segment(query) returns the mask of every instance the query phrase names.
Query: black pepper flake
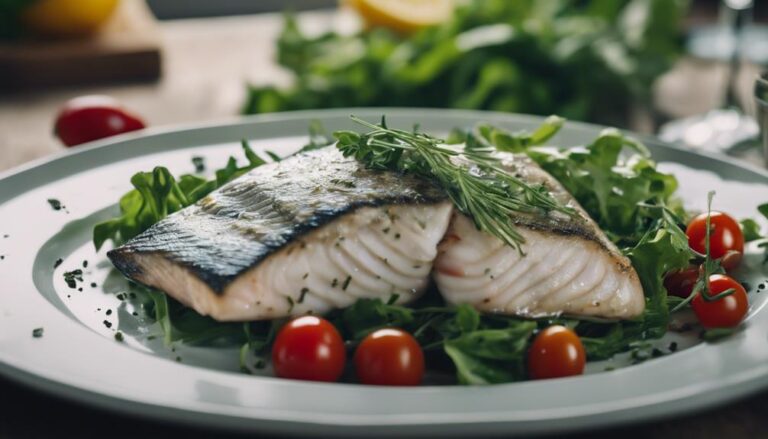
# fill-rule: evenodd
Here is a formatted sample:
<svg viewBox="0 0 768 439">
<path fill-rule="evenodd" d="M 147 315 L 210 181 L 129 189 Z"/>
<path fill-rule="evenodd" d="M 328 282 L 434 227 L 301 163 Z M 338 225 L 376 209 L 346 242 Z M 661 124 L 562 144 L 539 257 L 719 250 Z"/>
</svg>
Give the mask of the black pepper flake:
<svg viewBox="0 0 768 439">
<path fill-rule="evenodd" d="M 53 210 L 58 211 L 59 211 L 66 207 L 57 199 L 48 199 L 47 201 L 50 205 Z"/>
<path fill-rule="evenodd" d="M 133 313 L 132 311 L 132 315 L 134 316 L 138 316 L 138 313 L 134 311 Z"/>
<path fill-rule="evenodd" d="M 258 360 L 254 365 L 254 367 L 258 369 L 262 369 L 266 367 L 266 362 L 263 360 Z"/>
<path fill-rule="evenodd" d="M 668 347 L 671 352 L 676 352 L 678 348 L 678 346 L 677 342 L 671 342 Z"/>
<path fill-rule="evenodd" d="M 54 264 L 54 269 L 58 268 L 63 262 L 63 259 L 60 258 L 56 260 Z"/>
<path fill-rule="evenodd" d="M 137 297 L 135 293 L 131 292 L 127 295 L 132 299 L 136 299 L 136 297 Z"/>
<path fill-rule="evenodd" d="M 205 161 L 204 157 L 196 156 L 195 156 L 191 158 L 192 164 L 194 165 L 196 174 L 197 173 L 202 173 L 204 172 L 206 168 Z"/>
<path fill-rule="evenodd" d="M 180 356 L 177 356 L 175 359 L 176 362 L 181 362 L 182 360 Z"/>
<path fill-rule="evenodd" d="M 309 289 L 305 287 L 306 288 L 302 288 L 300 292 L 300 295 L 297 301 L 299 303 L 303 303 L 304 300 L 306 295 L 309 291 Z"/>
<path fill-rule="evenodd" d="M 84 288 L 80 287 L 76 289 L 79 291 L 77 292 L 81 292 L 84 290 L 82 289 Z"/>
<path fill-rule="evenodd" d="M 396 233 L 394 236 L 394 240 L 395 238 L 396 240 L 401 238 L 401 234 L 400 233 Z"/>
<path fill-rule="evenodd" d="M 334 288 L 338 286 L 338 279 L 336 278 L 334 278 L 331 283 L 331 287 Z"/>
<path fill-rule="evenodd" d="M 111 309 L 107 309 L 106 311 L 106 315 L 108 316 L 112 314 L 112 310 Z"/>
<path fill-rule="evenodd" d="M 110 328 L 112 327 L 112 323 L 110 321 L 106 320 L 104 320 L 103 323 L 106 328 Z"/>
<path fill-rule="evenodd" d="M 96 288 L 97 286 L 98 285 L 94 282 L 93 281 L 90 285 L 91 288 Z"/>
<path fill-rule="evenodd" d="M 10 237 L 10 235 L 6 234 L 5 235 L 4 233 L 3 238 L 6 239 Z"/>
<path fill-rule="evenodd" d="M 305 273 L 302 277 L 302 279 L 307 279 L 307 278 L 309 274 L 310 273 Z"/>
<path fill-rule="evenodd" d="M 653 358 L 657 358 L 663 356 L 664 354 L 661 350 L 657 348 L 653 348 L 651 352 L 652 359 Z"/>
<path fill-rule="evenodd" d="M 342 290 L 346 291 L 352 279 L 351 275 L 350 277 L 349 275 L 345 280 L 342 286 Z"/>
<path fill-rule="evenodd" d="M 292 297 L 291 296 L 287 296 L 286 298 L 289 304 L 289 308 L 288 312 L 291 312 L 294 306 L 294 301 Z"/>
<path fill-rule="evenodd" d="M 82 263 L 83 268 L 87 268 L 88 266 L 88 261 L 86 260 L 85 259 Z"/>
<path fill-rule="evenodd" d="M 150 335 L 146 337 L 146 340 L 150 341 L 156 339 L 157 337 L 153 335 Z"/>
<path fill-rule="evenodd" d="M 124 301 L 125 299 L 125 295 L 122 293 L 120 293 L 116 295 L 116 298 L 121 301 Z"/>
<path fill-rule="evenodd" d="M 0 260 L 4 260 L 5 259 L 5 255 L 0 255 Z"/>
<path fill-rule="evenodd" d="M 390 230 L 390 229 L 391 228 L 387 227 L 383 229 L 382 228 L 382 232 L 385 234 L 388 234 Z"/>
<path fill-rule="evenodd" d="M 36 338 L 40 338 L 43 336 L 44 328 L 41 327 L 33 329 L 32 334 L 33 337 Z"/>
<path fill-rule="evenodd" d="M 490 268 L 485 268 L 484 273 L 484 274 L 488 275 L 486 274 L 490 274 L 491 270 Z"/>
<path fill-rule="evenodd" d="M 118 331 L 114 335 L 115 340 L 119 342 L 123 342 L 124 341 L 124 337 L 122 333 Z"/>
</svg>

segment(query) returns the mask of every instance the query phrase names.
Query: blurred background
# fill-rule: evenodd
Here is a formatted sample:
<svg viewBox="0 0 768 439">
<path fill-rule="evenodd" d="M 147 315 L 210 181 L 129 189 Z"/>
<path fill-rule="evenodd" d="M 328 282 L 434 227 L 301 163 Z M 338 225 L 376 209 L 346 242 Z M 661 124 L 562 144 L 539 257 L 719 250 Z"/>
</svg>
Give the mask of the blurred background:
<svg viewBox="0 0 768 439">
<path fill-rule="evenodd" d="M 749 161 L 760 162 L 753 94 L 754 79 L 768 62 L 768 2 L 761 0 L 351 0 L 259 0 L 0 0 L 0 171 L 63 149 L 62 132 L 56 122 L 72 98 L 94 94 L 111 96 L 110 105 L 141 122 L 120 125 L 122 130 L 182 123 L 211 122 L 245 114 L 316 108 L 367 106 L 451 107 L 559 116 L 655 134 L 690 147 L 731 154 Z"/>
</svg>

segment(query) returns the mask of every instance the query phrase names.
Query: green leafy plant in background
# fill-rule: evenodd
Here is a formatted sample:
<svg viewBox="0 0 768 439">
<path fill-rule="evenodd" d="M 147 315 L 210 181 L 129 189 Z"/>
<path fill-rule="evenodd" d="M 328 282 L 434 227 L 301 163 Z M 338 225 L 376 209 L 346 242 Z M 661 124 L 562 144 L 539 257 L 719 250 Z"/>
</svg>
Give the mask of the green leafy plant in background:
<svg viewBox="0 0 768 439">
<path fill-rule="evenodd" d="M 278 62 L 293 74 L 295 81 L 291 87 L 251 86 L 243 112 L 250 113 L 333 107 L 383 106 L 450 107 L 541 114 L 559 114 L 571 119 L 595 121 L 615 125 L 625 125 L 632 102 L 648 102 L 652 82 L 670 67 L 679 54 L 680 23 L 687 9 L 687 0 L 477 0 L 462 3 L 448 22 L 404 38 L 381 28 L 348 36 L 332 33 L 311 37 L 303 34 L 294 16 L 288 15 L 278 42 Z"/>
</svg>

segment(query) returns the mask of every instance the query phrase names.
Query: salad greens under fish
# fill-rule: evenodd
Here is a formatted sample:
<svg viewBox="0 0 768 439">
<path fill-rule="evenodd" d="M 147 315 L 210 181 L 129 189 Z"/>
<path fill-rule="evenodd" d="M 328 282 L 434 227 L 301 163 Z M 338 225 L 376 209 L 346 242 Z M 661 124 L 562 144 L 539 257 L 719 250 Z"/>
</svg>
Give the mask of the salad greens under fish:
<svg viewBox="0 0 768 439">
<path fill-rule="evenodd" d="M 687 219 L 681 203 L 673 197 L 678 184 L 674 176 L 658 171 L 647 150 L 641 143 L 614 129 L 606 129 L 591 143 L 582 147 L 558 150 L 539 146 L 556 134 L 564 120 L 552 116 L 533 132 L 513 132 L 487 124 L 453 131 L 446 142 L 464 143 L 468 154 L 498 150 L 525 153 L 562 183 L 630 259 L 640 278 L 646 297 L 645 311 L 640 318 L 620 322 L 561 317 L 532 320 L 509 316 L 481 314 L 469 306 L 447 306 L 434 290 L 408 307 L 394 305 L 395 300 L 361 299 L 347 309 L 335 311 L 325 317 L 336 326 L 348 344 L 354 345 L 374 330 L 384 327 L 399 327 L 414 335 L 433 365 L 455 371 L 457 382 L 464 384 L 483 384 L 526 379 L 525 359 L 532 333 L 555 323 L 574 329 L 580 337 L 589 360 L 607 359 L 617 353 L 634 350 L 638 359 L 650 357 L 650 341 L 665 335 L 670 322 L 670 310 L 681 301 L 668 295 L 662 280 L 666 273 L 685 268 L 696 255 L 690 250 L 683 227 Z M 242 146 L 247 163 L 241 166 L 233 156 L 210 180 L 190 173 L 176 178 L 164 167 L 135 174 L 131 180 L 135 188 L 123 196 L 119 203 L 120 215 L 95 226 L 93 237 L 97 249 L 109 240 L 119 244 L 135 236 L 168 215 L 197 201 L 215 189 L 249 171 L 268 162 L 243 141 Z M 242 343 L 241 367 L 246 371 L 264 366 L 263 360 L 251 366 L 246 360 L 254 353 L 258 359 L 266 355 L 283 320 L 239 323 L 223 323 L 200 315 L 161 292 L 145 289 L 153 303 L 150 307 L 165 334 L 165 342 L 204 343 L 226 340 Z M 395 155 L 383 145 L 361 140 L 367 135 L 349 131 L 335 133 L 336 141 L 326 135 L 319 123 L 310 126 L 310 143 L 300 151 L 328 147 L 334 143 L 344 154 L 354 156 L 368 167 L 415 173 L 432 179 L 435 170 L 423 167 L 423 158 L 412 151 Z M 435 138 L 421 133 L 388 129 L 383 118 L 380 126 L 364 123 L 388 135 L 409 136 L 437 142 Z M 483 193 L 466 194 L 482 200 Z M 275 154 L 265 153 L 272 160 L 280 160 Z M 435 153 L 427 147 L 424 154 Z"/>
</svg>

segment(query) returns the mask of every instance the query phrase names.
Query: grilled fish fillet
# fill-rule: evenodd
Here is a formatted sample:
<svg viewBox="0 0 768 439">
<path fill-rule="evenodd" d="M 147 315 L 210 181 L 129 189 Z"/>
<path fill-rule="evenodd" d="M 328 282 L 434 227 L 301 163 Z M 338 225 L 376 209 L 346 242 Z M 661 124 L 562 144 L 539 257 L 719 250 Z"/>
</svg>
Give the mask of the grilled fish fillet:
<svg viewBox="0 0 768 439">
<path fill-rule="evenodd" d="M 171 215 L 124 245 L 107 253 L 113 264 L 126 276 L 142 284 L 159 289 L 201 313 L 222 321 L 241 321 L 267 319 L 310 313 L 321 313 L 351 305 L 359 298 L 380 298 L 385 301 L 397 294 L 397 303 L 405 304 L 417 299 L 427 286 L 438 246 L 448 226 L 454 208 L 442 192 L 432 184 L 417 178 L 364 169 L 353 159 L 344 158 L 335 148 L 325 148 L 259 167 L 212 193 L 196 204 Z"/>
<path fill-rule="evenodd" d="M 455 214 L 435 262 L 435 278 L 438 288 L 447 302 L 455 304 L 468 303 L 480 311 L 534 317 L 560 315 L 591 316 L 615 319 L 626 319 L 638 316 L 643 312 L 645 304 L 644 294 L 637 274 L 629 261 L 605 235 L 565 189 L 556 180 L 525 156 L 505 154 L 503 164 L 508 171 L 529 182 L 543 184 L 561 204 L 573 207 L 579 213 L 576 218 L 557 213 L 548 216 L 518 215 L 512 219 L 525 239 L 524 256 L 495 237 L 478 230 L 470 219 L 460 214 Z"/>
</svg>

